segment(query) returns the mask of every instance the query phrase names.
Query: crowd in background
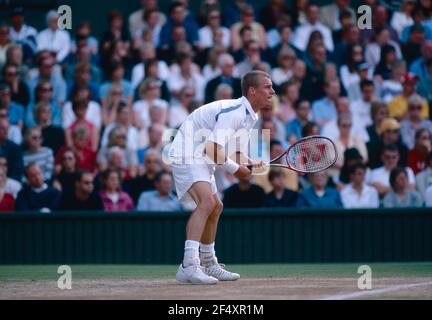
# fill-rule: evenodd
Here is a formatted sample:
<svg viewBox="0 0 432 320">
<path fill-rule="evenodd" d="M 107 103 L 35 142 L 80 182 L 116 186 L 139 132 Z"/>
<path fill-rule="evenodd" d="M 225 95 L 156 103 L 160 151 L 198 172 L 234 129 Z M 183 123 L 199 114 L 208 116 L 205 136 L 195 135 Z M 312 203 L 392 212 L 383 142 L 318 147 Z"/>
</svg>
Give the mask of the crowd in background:
<svg viewBox="0 0 432 320">
<path fill-rule="evenodd" d="M 236 0 L 222 7 L 216 0 L 202 0 L 198 11 L 191 11 L 186 0 L 172 1 L 167 12 L 160 11 L 156 0 L 140 0 L 140 9 L 127 16 L 113 9 L 107 17 L 106 31 L 101 35 L 93 35 L 91 22 L 79 20 L 71 31 L 59 29 L 57 11 L 49 11 L 46 16 L 46 29 L 38 30 L 27 24 L 25 7 L 13 7 L 8 20 L 0 22 L 0 211 L 37 211 L 48 212 L 57 210 L 156 211 L 185 210 L 176 198 L 169 166 L 162 161 L 164 146 L 162 137 L 166 130 L 178 128 L 189 114 L 204 104 L 220 99 L 232 99 L 241 97 L 240 78 L 250 70 L 262 70 L 271 75 L 276 93 L 272 108 L 262 110 L 255 129 L 270 129 L 269 158 L 273 158 L 302 137 L 321 134 L 334 140 L 339 154 L 337 162 L 327 171 L 303 176 L 290 170 L 272 169 L 267 174 L 239 180 L 218 168 L 215 175 L 225 208 L 277 207 L 344 208 L 412 207 L 432 206 L 432 121 L 432 0 L 401 0 L 399 10 L 392 12 L 375 0 L 364 0 L 372 9 L 372 29 L 359 29 L 355 10 L 348 0 L 338 0 L 321 7 L 307 0 L 269 0 L 259 7 L 252 1 Z"/>
</svg>

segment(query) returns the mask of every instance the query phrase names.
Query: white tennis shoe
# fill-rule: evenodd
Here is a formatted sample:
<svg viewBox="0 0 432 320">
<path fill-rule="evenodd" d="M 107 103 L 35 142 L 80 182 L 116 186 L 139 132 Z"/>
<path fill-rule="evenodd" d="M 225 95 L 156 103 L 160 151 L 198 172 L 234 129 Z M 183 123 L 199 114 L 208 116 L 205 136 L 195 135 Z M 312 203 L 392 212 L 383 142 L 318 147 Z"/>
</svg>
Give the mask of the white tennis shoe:
<svg viewBox="0 0 432 320">
<path fill-rule="evenodd" d="M 180 264 L 176 276 L 176 280 L 180 282 L 204 285 L 212 285 L 218 283 L 218 279 L 212 276 L 208 275 L 204 272 L 204 268 L 198 265 L 192 265 L 184 268 L 182 264 Z"/>
<path fill-rule="evenodd" d="M 239 279 L 240 275 L 237 273 L 230 272 L 226 270 L 225 269 L 225 265 L 223 264 L 215 263 L 202 268 L 204 272 L 204 273 L 209 276 L 213 277 L 219 280 L 220 281 L 234 281 Z"/>
</svg>

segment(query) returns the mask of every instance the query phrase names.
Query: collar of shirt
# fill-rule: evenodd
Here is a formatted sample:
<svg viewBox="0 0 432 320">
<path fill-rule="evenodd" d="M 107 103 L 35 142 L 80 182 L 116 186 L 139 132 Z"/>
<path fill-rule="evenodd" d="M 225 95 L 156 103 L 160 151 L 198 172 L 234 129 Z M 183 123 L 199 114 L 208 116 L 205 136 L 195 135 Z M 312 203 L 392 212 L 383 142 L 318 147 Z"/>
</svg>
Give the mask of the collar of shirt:
<svg viewBox="0 0 432 320">
<path fill-rule="evenodd" d="M 243 96 L 242 99 L 242 103 L 246 108 L 246 109 L 249 113 L 254 121 L 256 121 L 258 120 L 258 116 L 256 112 L 253 109 L 246 97 Z"/>
<path fill-rule="evenodd" d="M 37 192 L 35 193 L 40 193 L 47 189 L 48 188 L 47 184 L 44 183 L 42 187 L 38 188 L 32 188 L 32 191 Z"/>
</svg>

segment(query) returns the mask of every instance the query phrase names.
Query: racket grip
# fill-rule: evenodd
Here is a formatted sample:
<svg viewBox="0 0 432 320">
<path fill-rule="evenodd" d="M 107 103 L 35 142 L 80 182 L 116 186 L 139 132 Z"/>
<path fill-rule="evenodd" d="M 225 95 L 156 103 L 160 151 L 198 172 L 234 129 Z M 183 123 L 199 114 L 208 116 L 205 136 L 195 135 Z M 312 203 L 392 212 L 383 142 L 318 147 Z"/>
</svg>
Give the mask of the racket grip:
<svg viewBox="0 0 432 320">
<path fill-rule="evenodd" d="M 251 171 L 252 171 L 253 166 L 251 165 L 247 165 L 246 167 Z"/>
</svg>

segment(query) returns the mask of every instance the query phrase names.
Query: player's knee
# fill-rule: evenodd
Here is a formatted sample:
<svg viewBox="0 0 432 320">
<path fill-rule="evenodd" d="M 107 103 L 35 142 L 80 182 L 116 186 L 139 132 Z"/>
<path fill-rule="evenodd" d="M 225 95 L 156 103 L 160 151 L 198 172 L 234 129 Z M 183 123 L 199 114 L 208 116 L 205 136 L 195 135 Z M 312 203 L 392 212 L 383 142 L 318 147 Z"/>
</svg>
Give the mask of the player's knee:
<svg viewBox="0 0 432 320">
<path fill-rule="evenodd" d="M 223 204 L 220 200 L 216 200 L 215 203 L 215 209 L 214 211 L 218 214 L 216 215 L 220 215 L 222 212 L 223 208 Z"/>
<path fill-rule="evenodd" d="M 216 206 L 216 202 L 215 199 L 211 198 L 209 199 L 207 199 L 200 202 L 198 206 L 200 210 L 208 215 L 210 215 L 214 210 Z"/>
</svg>

